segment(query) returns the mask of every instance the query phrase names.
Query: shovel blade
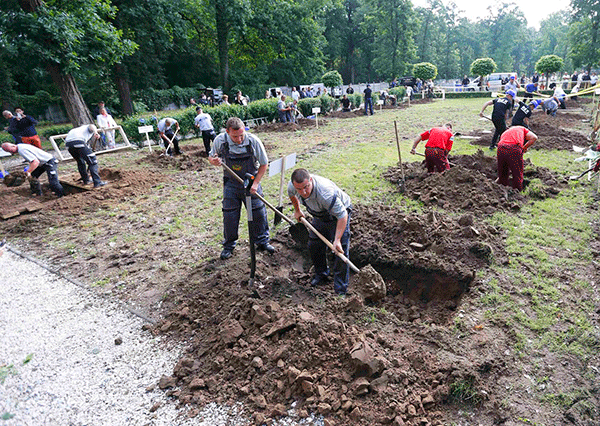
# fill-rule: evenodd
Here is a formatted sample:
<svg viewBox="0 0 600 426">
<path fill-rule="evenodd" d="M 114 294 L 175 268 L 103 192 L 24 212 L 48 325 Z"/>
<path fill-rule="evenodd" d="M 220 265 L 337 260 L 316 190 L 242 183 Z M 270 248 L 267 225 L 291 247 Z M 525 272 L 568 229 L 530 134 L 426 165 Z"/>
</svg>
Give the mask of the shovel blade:
<svg viewBox="0 0 600 426">
<path fill-rule="evenodd" d="M 274 226 L 276 227 L 282 221 L 282 217 L 279 214 L 275 213 L 274 218 Z M 283 206 L 279 206 L 275 208 L 280 212 L 283 213 Z"/>
<path fill-rule="evenodd" d="M 301 223 L 298 223 L 290 226 L 290 233 L 293 239 L 297 244 L 302 245 L 307 245 L 309 238 L 309 234 L 308 230 L 305 225 Z"/>
</svg>

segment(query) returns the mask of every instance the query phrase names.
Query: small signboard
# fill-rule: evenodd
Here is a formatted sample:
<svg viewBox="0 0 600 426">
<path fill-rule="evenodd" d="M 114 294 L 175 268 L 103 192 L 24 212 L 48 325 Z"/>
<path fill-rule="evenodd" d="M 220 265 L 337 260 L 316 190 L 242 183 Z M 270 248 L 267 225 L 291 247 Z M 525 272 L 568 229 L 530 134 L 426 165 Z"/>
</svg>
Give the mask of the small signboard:
<svg viewBox="0 0 600 426">
<path fill-rule="evenodd" d="M 381 99 L 377 101 L 377 105 L 384 105 L 384 100 L 381 100 Z"/>
<path fill-rule="evenodd" d="M 313 107 L 312 109 L 312 113 L 315 114 L 321 113 L 321 108 L 319 107 Z"/>
<path fill-rule="evenodd" d="M 145 126 L 139 126 L 138 128 L 139 134 L 145 134 L 146 136 L 146 141 L 150 152 L 152 152 L 151 143 L 148 133 L 153 132 L 154 132 L 154 128 L 153 125 L 147 125 Z"/>
<path fill-rule="evenodd" d="M 148 133 L 155 131 L 152 125 L 148 125 L 146 126 L 139 126 L 138 128 L 139 134 Z"/>
<path fill-rule="evenodd" d="M 282 170 L 287 170 L 295 166 L 296 162 L 296 153 L 292 153 L 287 156 L 273 161 L 269 163 L 269 177 L 276 175 L 282 172 Z"/>
</svg>

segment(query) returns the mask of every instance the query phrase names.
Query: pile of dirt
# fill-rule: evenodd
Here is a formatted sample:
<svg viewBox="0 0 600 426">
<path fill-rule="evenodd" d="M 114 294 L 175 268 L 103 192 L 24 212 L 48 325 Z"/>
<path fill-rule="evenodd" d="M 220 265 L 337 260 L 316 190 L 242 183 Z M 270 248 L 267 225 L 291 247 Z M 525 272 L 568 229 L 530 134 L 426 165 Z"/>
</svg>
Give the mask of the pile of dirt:
<svg viewBox="0 0 600 426">
<path fill-rule="evenodd" d="M 483 151 L 479 150 L 476 154 L 449 157 L 452 167 L 444 173 L 427 174 L 423 163 L 412 163 L 404 164 L 405 186 L 405 194 L 430 206 L 436 205 L 444 209 L 455 211 L 468 211 L 479 217 L 481 215 L 490 215 L 499 210 L 518 210 L 522 204 L 530 200 L 530 197 L 512 188 L 495 183 L 497 176 L 497 165 L 496 158 L 484 155 Z M 558 178 L 546 168 L 536 167 L 526 158 L 524 166 L 524 189 L 535 179 L 539 181 L 534 190 L 528 191 L 532 196 L 541 199 L 558 194 L 565 183 L 563 178 Z M 400 186 L 402 182 L 402 170 L 398 167 L 391 167 L 382 176 L 389 181 Z"/>
<path fill-rule="evenodd" d="M 206 160 L 207 154 L 202 144 L 198 144 L 196 145 L 189 145 L 181 146 L 182 154 L 173 156 L 166 155 L 164 148 L 160 148 L 156 149 L 151 153 L 142 158 L 137 161 L 138 164 L 147 163 L 163 168 L 173 168 L 181 170 L 187 170 L 196 171 L 204 169 L 210 163 Z"/>
<path fill-rule="evenodd" d="M 326 116 L 329 118 L 343 118 L 341 119 L 360 117 L 365 115 L 364 110 L 365 109 L 354 109 L 356 110 L 348 111 L 349 112 L 337 111 L 331 112 Z"/>
<path fill-rule="evenodd" d="M 276 256 L 259 255 L 255 287 L 248 287 L 247 247 L 226 262 L 210 261 L 177 283 L 166 298 L 174 307 L 154 332 L 185 338 L 192 345 L 175 367 L 172 376 L 162 376 L 158 386 L 183 403 L 201 406 L 217 397 L 219 402 L 245 401 L 251 408 L 257 425 L 284 415 L 294 402 L 301 418 L 315 411 L 336 425 L 377 424 L 445 424 L 439 408 L 450 401 L 452 383 L 466 378 L 476 381 L 478 388 L 491 392 L 484 377 L 476 372 L 483 359 L 463 360 L 460 367 L 441 356 L 438 348 L 459 345 L 446 331 L 462 294 L 468 290 L 475 277 L 475 270 L 487 266 L 495 259 L 506 259 L 502 231 L 488 225 L 478 224 L 469 213 L 457 219 L 435 211 L 420 215 L 407 215 L 387 205 L 354 206 L 352 223 L 353 235 L 350 258 L 359 265 L 369 263 L 384 276 L 388 296 L 376 303 L 356 292 L 356 277 L 352 277 L 348 296 L 341 298 L 334 296 L 331 286 L 311 288 L 308 256 L 283 229 L 273 239 L 279 249 Z"/>
<path fill-rule="evenodd" d="M 530 128 L 538 137 L 538 139 L 531 149 L 560 150 L 572 150 L 573 145 L 584 146 L 591 144 L 588 138 L 580 132 L 567 129 L 573 126 L 574 122 L 578 122 L 590 118 L 582 114 L 576 113 L 559 113 L 555 117 L 541 113 L 535 113 L 530 120 Z M 489 147 L 493 136 L 493 124 L 489 121 L 491 133 L 474 132 L 470 135 L 478 138 L 470 142 L 474 145 Z M 510 120 L 506 121 L 510 126 Z"/>
<path fill-rule="evenodd" d="M 163 181 L 166 177 L 162 174 L 157 172 L 143 170 L 139 171 L 126 171 L 104 168 L 99 171 L 100 177 L 108 184 L 102 187 L 76 193 L 57 199 L 52 197 L 46 204 L 47 208 L 56 211 L 60 211 L 63 216 L 77 216 L 83 211 L 92 208 L 96 208 L 113 205 L 117 202 L 122 202 L 127 201 L 130 197 L 142 195 L 146 192 L 153 186 Z"/>
<path fill-rule="evenodd" d="M 251 129 L 253 133 L 254 132 L 260 133 L 267 132 L 283 132 L 300 131 L 310 127 L 316 127 L 316 122 L 314 119 L 302 118 L 293 123 L 283 123 L 279 122 L 262 124 Z M 326 125 L 327 121 L 319 117 L 319 126 Z"/>
</svg>

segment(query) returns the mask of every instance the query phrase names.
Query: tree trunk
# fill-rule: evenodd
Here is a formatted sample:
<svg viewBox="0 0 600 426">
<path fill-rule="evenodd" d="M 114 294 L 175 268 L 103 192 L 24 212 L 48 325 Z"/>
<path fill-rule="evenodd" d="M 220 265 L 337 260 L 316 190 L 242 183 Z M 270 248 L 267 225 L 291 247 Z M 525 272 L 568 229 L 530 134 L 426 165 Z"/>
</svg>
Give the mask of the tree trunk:
<svg viewBox="0 0 600 426">
<path fill-rule="evenodd" d="M 50 64 L 46 67 L 54 83 L 59 89 L 68 117 L 72 124 L 77 127 L 86 124 L 90 124 L 94 123 L 93 119 L 87 106 L 84 101 L 75 81 L 72 75 L 63 73 L 58 64 Z"/>
<path fill-rule="evenodd" d="M 115 81 L 121 102 L 122 106 L 122 111 L 123 115 L 128 116 L 133 115 L 133 105 L 131 97 L 130 89 L 130 85 L 127 76 L 126 70 L 124 65 L 119 63 L 114 65 L 114 73 Z"/>
<path fill-rule="evenodd" d="M 21 7 L 25 12 L 30 13 L 34 12 L 37 8 L 41 6 L 41 0 L 19 0 L 19 3 Z"/>
<path fill-rule="evenodd" d="M 225 6 L 218 1 L 215 5 L 215 20 L 217 33 L 218 49 L 221 82 L 224 91 L 230 90 L 228 77 L 229 73 L 229 64 L 228 59 L 229 47 L 228 43 L 229 31 L 229 25 L 226 21 L 226 15 Z"/>
</svg>

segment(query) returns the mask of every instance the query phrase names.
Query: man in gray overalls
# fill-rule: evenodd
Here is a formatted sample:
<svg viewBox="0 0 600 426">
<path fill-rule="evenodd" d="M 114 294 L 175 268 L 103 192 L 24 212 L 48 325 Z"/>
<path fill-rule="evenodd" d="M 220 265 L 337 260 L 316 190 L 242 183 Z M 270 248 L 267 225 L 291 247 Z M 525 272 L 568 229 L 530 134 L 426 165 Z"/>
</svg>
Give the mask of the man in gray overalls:
<svg viewBox="0 0 600 426">
<path fill-rule="evenodd" d="M 250 190 L 250 194 L 263 194 L 260 182 L 268 167 L 268 158 L 263 144 L 257 136 L 245 132 L 244 122 L 237 117 L 230 117 L 226 124 L 226 133 L 219 134 L 214 141 L 209 157 L 209 162 L 217 167 L 224 163 L 231 169 L 244 181 L 246 172 L 254 176 L 253 182 Z M 246 195 L 244 186 L 224 170 L 223 209 L 224 238 L 223 247 L 220 258 L 224 260 L 231 257 L 238 238 L 238 231 L 241 207 L 245 200 Z M 270 244 L 266 208 L 261 200 L 253 196 L 251 200 L 251 206 L 253 218 L 253 238 L 258 250 L 265 250 L 271 255 L 276 249 Z"/>
<path fill-rule="evenodd" d="M 312 223 L 315 229 L 329 240 L 337 251 L 348 257 L 349 253 L 350 232 L 349 230 L 352 205 L 350 197 L 330 180 L 319 176 L 310 174 L 306 169 L 299 168 L 292 173 L 291 181 L 288 185 L 288 194 L 294 207 L 296 220 L 300 220 L 304 215 L 300 209 L 300 202 L 304 205 L 308 212 L 313 216 Z M 311 286 L 317 286 L 322 284 L 327 280 L 328 272 L 326 253 L 327 246 L 313 232 L 309 232 L 309 241 L 308 246 L 315 271 L 315 275 L 311 282 Z M 336 255 L 334 265 L 334 289 L 337 294 L 346 294 L 349 278 L 349 266 Z"/>
</svg>

